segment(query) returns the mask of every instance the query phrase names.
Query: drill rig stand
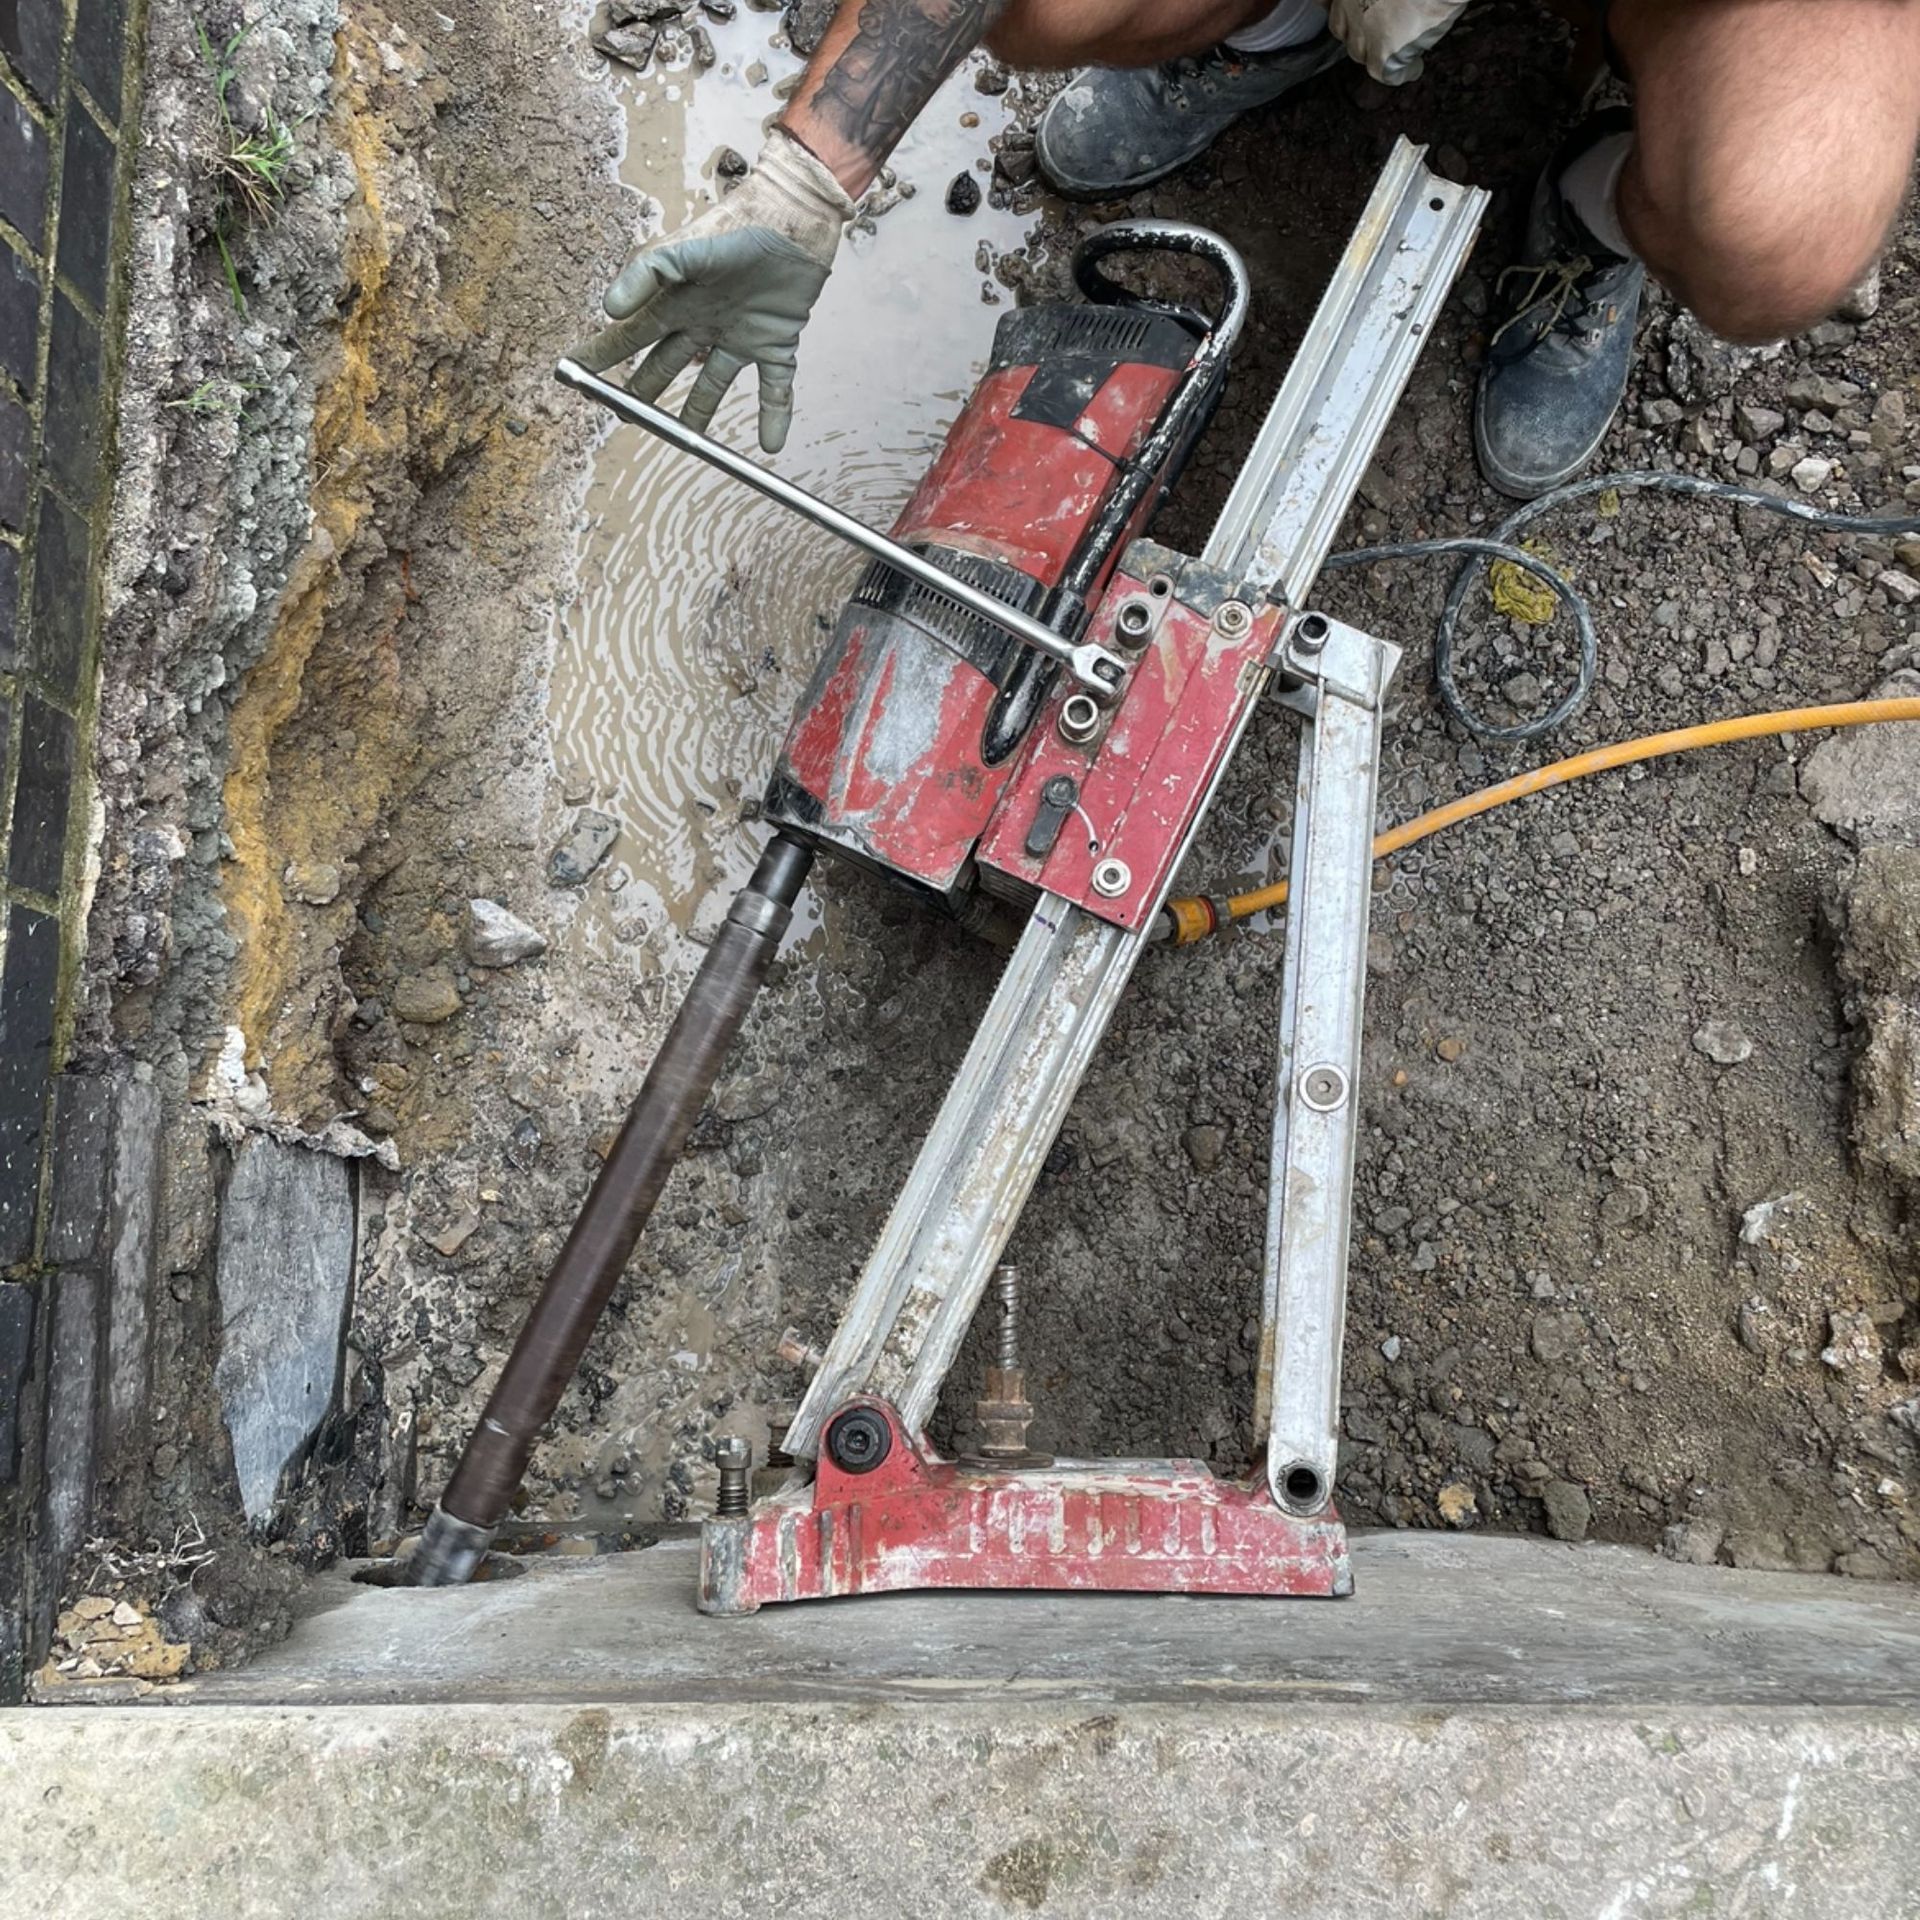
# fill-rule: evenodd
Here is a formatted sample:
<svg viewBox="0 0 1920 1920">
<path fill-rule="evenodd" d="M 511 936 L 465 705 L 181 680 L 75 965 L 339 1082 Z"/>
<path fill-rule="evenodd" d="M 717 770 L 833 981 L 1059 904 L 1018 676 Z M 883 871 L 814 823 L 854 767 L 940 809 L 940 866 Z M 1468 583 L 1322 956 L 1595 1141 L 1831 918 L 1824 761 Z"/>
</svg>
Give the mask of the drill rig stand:
<svg viewBox="0 0 1920 1920">
<path fill-rule="evenodd" d="M 1183 556 L 1144 538 L 1144 526 L 1212 414 L 1249 298 L 1238 256 L 1204 230 L 1149 222 L 1104 229 L 1074 262 L 1088 304 L 1019 309 L 1001 319 L 991 365 L 888 539 L 568 361 L 559 378 L 873 555 L 798 706 L 766 797 L 776 836 L 700 972 L 407 1571 L 424 1585 L 466 1578 L 479 1560 L 717 1073 L 815 851 L 860 863 L 965 918 L 986 909 L 1025 911 L 1025 930 L 825 1352 L 783 1341 L 812 1377 L 782 1445 L 797 1464 L 782 1489 L 753 1504 L 739 1441 L 725 1441 L 720 1509 L 704 1526 L 700 1607 L 740 1615 L 771 1602 L 931 1586 L 1340 1595 L 1351 1587 L 1344 1535 L 1332 1501 L 1375 796 L 1384 701 L 1398 649 L 1307 608 L 1311 586 L 1474 234 L 1486 196 L 1438 179 L 1404 141 L 1388 163 L 1202 554 Z M 1011 1319 L 1018 1283 L 1002 1275 L 1003 1335 L 975 1456 L 943 1460 L 924 1437 L 940 1390 L 1055 1135 L 1261 695 L 1268 691 L 1301 721 L 1256 1398 L 1261 1468 L 1228 1482 L 1193 1460 L 1053 1461 L 1027 1448 L 1028 1406 Z M 1135 251 L 1177 251 L 1212 263 L 1226 287 L 1215 316 L 1123 294 L 1099 263 Z"/>
</svg>

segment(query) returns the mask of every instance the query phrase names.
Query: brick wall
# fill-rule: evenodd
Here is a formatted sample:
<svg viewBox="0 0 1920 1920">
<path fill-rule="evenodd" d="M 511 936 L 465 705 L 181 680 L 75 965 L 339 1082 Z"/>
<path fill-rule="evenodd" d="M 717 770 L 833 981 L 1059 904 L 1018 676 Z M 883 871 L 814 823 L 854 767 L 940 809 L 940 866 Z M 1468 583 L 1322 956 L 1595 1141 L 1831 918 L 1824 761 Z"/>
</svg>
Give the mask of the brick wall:
<svg viewBox="0 0 1920 1920">
<path fill-rule="evenodd" d="M 0 1698 L 15 1697 L 47 1597 L 32 1590 L 50 1576 L 42 1555 L 34 1574 L 46 1413 L 59 1399 L 50 1290 L 45 1279 L 50 1111 L 69 986 L 81 935 L 76 894 L 82 861 L 114 395 L 120 334 L 127 189 L 133 155 L 144 0 L 0 0 L 0 877 L 0 1364 Z"/>
</svg>

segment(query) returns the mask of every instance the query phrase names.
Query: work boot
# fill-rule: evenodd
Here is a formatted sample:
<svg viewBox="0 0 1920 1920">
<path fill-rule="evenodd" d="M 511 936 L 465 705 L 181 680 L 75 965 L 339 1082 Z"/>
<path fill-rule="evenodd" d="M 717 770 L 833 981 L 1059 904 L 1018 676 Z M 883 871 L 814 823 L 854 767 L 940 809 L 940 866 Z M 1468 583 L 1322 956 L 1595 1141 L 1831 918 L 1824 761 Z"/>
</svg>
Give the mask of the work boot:
<svg viewBox="0 0 1920 1920">
<path fill-rule="evenodd" d="M 1036 157 L 1042 173 L 1064 195 L 1087 198 L 1114 196 L 1150 184 L 1199 155 L 1238 117 L 1273 101 L 1345 57 L 1345 48 L 1325 31 L 1310 43 L 1269 53 L 1242 53 L 1224 45 L 1154 67 L 1135 69 L 1088 68 L 1075 75 L 1042 115 L 1036 130 Z"/>
<path fill-rule="evenodd" d="M 1483 475 L 1499 491 L 1519 499 L 1535 498 L 1574 477 L 1590 461 L 1624 397 L 1645 275 L 1640 263 L 1601 246 L 1561 198 L 1558 182 L 1566 165 L 1593 140 L 1626 129 L 1630 117 L 1618 110 L 1593 117 L 1568 141 L 1535 188 L 1523 261 L 1500 275 L 1505 316 L 1489 344 L 1478 382 L 1473 424 L 1476 453 Z"/>
</svg>

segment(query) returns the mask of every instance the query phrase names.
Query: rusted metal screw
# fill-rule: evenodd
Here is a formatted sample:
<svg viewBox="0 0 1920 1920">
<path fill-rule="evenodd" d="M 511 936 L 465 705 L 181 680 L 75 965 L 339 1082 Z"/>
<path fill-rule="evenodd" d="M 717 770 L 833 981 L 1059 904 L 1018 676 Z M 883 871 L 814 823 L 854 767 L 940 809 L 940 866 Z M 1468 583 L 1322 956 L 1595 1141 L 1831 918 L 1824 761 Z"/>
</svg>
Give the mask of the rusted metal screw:
<svg viewBox="0 0 1920 1920">
<path fill-rule="evenodd" d="M 1003 1262 L 995 1269 L 994 1282 L 1000 1308 L 1000 1321 L 998 1331 L 998 1364 L 1003 1370 L 1012 1371 L 1020 1367 L 1018 1332 L 1019 1298 L 1019 1273 L 1015 1262 Z"/>
<path fill-rule="evenodd" d="M 749 1478 L 753 1453 L 748 1442 L 740 1436 L 724 1436 L 717 1442 L 716 1455 L 719 1471 L 719 1483 L 715 1509 L 716 1517 L 744 1517 L 749 1512 Z"/>
</svg>

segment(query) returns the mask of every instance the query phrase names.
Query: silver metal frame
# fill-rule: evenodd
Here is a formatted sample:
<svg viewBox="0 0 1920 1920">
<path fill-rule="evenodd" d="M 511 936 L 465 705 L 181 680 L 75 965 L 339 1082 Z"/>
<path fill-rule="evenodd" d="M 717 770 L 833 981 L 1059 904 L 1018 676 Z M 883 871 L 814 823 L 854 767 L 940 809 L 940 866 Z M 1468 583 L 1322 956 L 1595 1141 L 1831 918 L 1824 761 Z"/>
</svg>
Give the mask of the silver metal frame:
<svg viewBox="0 0 1920 1920">
<path fill-rule="evenodd" d="M 1282 1509 L 1304 1517 L 1324 1509 L 1333 1488 L 1359 1086 L 1374 821 L 1384 695 L 1400 649 L 1338 622 L 1314 614 L 1294 620 L 1286 636 L 1282 671 L 1315 691 L 1314 710 L 1300 737 L 1286 926 L 1256 1408 L 1268 1441 L 1266 1479 Z"/>
<path fill-rule="evenodd" d="M 1484 191 L 1440 179 L 1424 166 L 1422 149 L 1401 138 L 1383 169 L 1258 436 L 1219 517 L 1205 556 L 1295 607 L 1303 605 L 1475 235 L 1488 198 Z"/>
<path fill-rule="evenodd" d="M 853 1392 L 870 1391 L 892 1399 L 910 1430 L 924 1427 L 993 1269 L 1146 941 L 1049 894 L 1041 896 L 784 1442 L 795 1458 L 813 1457 L 825 1419 Z M 1402 140 L 1387 163 L 1202 557 L 1211 565 L 1299 604 L 1308 592 L 1478 224 L 1487 196 L 1431 175 L 1416 148 Z M 1345 1182 L 1338 1187 L 1339 1259 L 1295 1257 L 1291 1237 L 1308 1233 L 1308 1215 L 1297 1205 L 1270 1233 L 1277 1272 L 1298 1277 L 1267 1285 L 1268 1314 L 1318 1285 L 1323 1309 L 1296 1346 L 1302 1386 L 1287 1372 L 1287 1430 L 1293 1432 L 1295 1395 L 1332 1381 L 1318 1407 L 1336 1402 L 1342 1305 L 1361 970 L 1353 987 L 1346 1072 Z M 1296 688 L 1288 703 L 1309 714 L 1327 705 L 1319 757 L 1344 848 L 1359 804 L 1350 772 L 1357 743 L 1351 734 L 1346 669 L 1372 673 L 1372 750 L 1378 755 L 1378 703 L 1395 651 L 1327 623 L 1342 643 L 1310 664 L 1299 654 L 1279 663 Z M 1341 852 L 1363 889 L 1358 968 L 1364 969 L 1364 895 L 1371 859 Z M 1331 843 L 1308 888 L 1331 901 L 1318 872 L 1337 858 Z M 1325 1462 L 1320 1502 L 1332 1480 L 1331 1457 L 1318 1442 L 1310 1457 Z M 1217 774 L 1189 834 L 1183 857 L 1220 782 Z M 1341 1307 L 1329 1317 L 1323 1299 L 1330 1275 Z M 1303 740 L 1302 782 L 1310 781 L 1314 757 Z M 1306 1123 L 1283 1112 L 1297 1139 Z M 1371 781 L 1363 815 L 1371 839 Z"/>
</svg>

